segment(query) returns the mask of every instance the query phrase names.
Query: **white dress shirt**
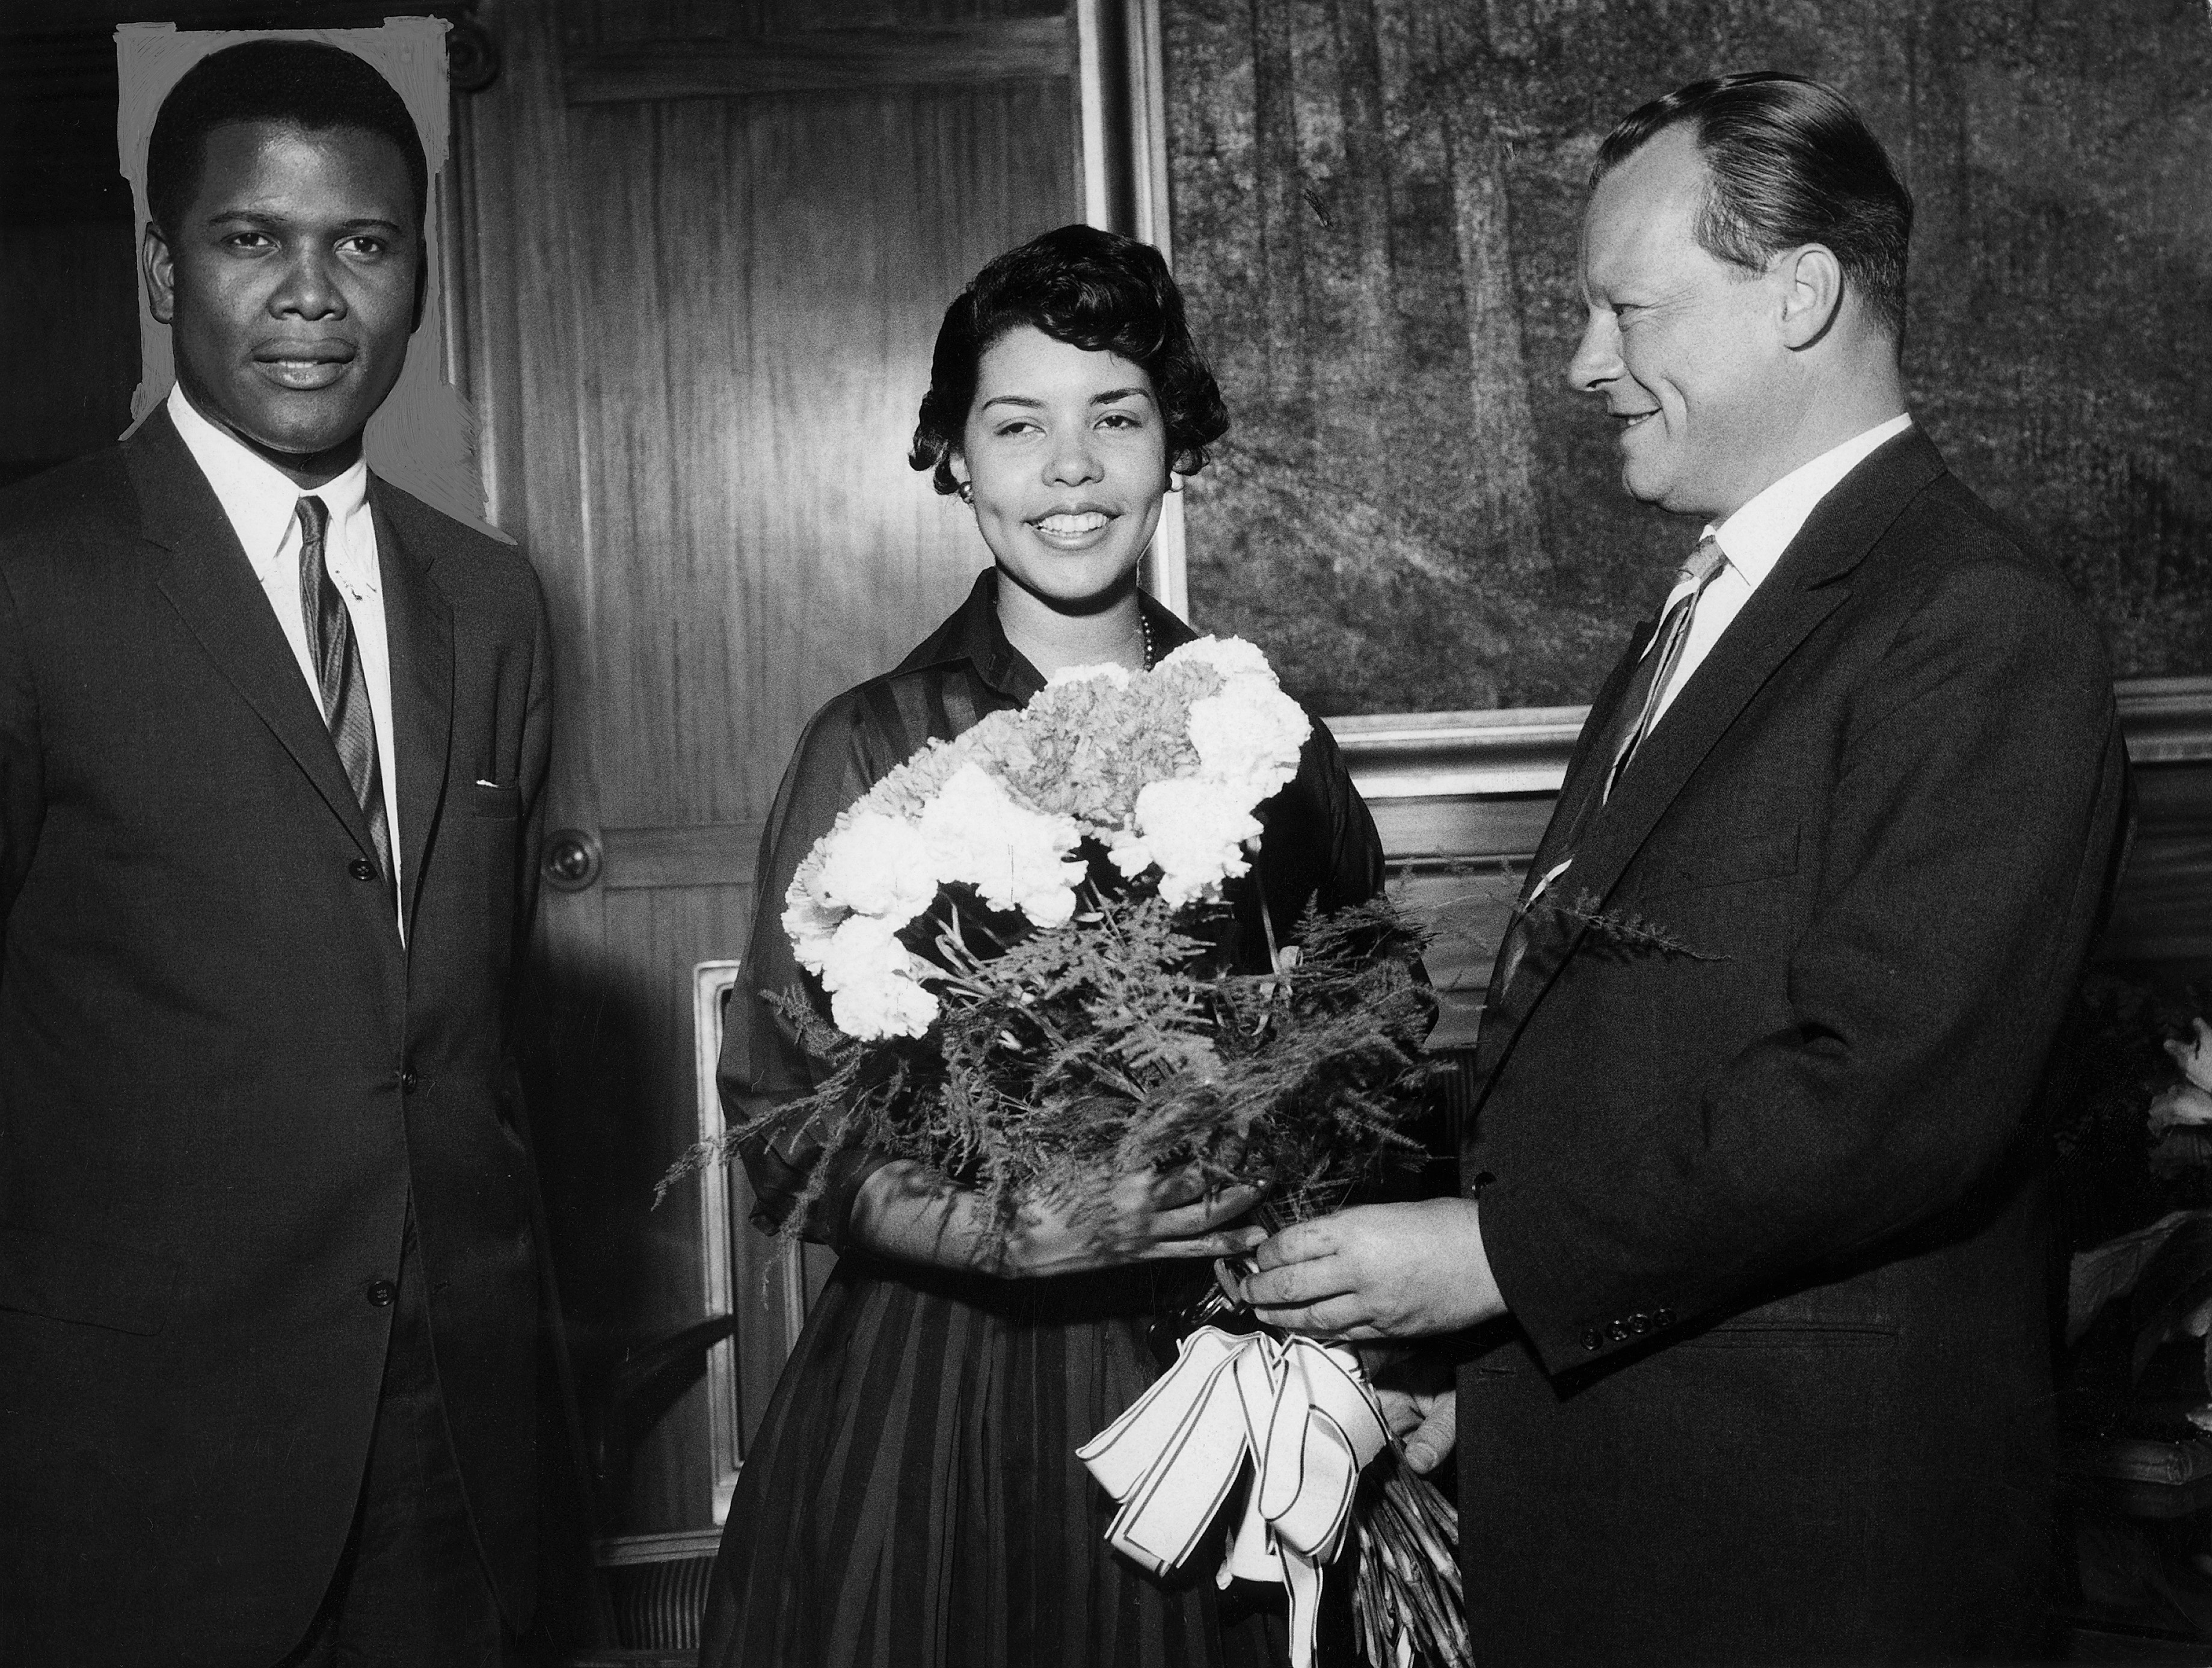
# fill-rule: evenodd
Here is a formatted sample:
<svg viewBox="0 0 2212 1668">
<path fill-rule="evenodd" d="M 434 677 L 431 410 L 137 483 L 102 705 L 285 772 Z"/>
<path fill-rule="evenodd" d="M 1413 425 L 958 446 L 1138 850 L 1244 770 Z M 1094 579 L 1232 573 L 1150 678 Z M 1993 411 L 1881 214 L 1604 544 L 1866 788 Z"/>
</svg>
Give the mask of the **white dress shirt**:
<svg viewBox="0 0 2212 1668">
<path fill-rule="evenodd" d="M 400 841 L 388 638 L 374 520 L 367 499 L 368 471 L 364 460 L 309 493 L 199 413 L 177 384 L 166 399 L 171 418 L 221 503 L 291 648 L 316 709 L 320 711 L 320 686 L 301 606 L 300 554 L 303 535 L 296 514 L 301 496 L 318 496 L 329 511 L 325 564 L 348 611 L 373 715 L 397 898 Z"/>
<path fill-rule="evenodd" d="M 1775 565 L 1820 501 L 1876 448 L 1911 425 L 1910 414 L 1900 414 L 1857 435 L 1778 479 L 1717 525 L 1707 524 L 1703 535 L 1714 538 L 1728 561 L 1699 598 L 1680 656 L 1666 689 L 1661 691 L 1650 722 L 1654 727 Z M 1685 579 L 1671 591 L 1660 613 L 1690 586 Z"/>
</svg>

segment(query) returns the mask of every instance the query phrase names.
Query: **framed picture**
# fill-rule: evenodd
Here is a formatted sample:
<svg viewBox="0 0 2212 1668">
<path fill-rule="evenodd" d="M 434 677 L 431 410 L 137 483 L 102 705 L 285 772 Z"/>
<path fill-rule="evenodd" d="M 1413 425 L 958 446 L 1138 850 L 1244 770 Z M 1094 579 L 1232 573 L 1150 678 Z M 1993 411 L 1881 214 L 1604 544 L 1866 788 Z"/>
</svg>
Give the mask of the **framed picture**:
<svg viewBox="0 0 2212 1668">
<path fill-rule="evenodd" d="M 1309 709 L 1328 715 L 1396 858 L 1438 897 L 1532 851 L 1590 693 L 1662 598 L 1699 528 L 1626 497 L 1603 414 L 1565 374 L 1584 320 L 1577 270 L 1579 219 L 1597 146 L 1619 118 L 1654 95 L 1717 72 L 1778 66 L 1831 81 L 1859 104 L 1917 197 L 1906 361 L 1915 414 L 1964 479 L 2051 551 L 2106 628 L 2137 760 L 2212 758 L 2212 442 L 2194 417 L 2212 361 L 2212 18 L 2199 6 L 2031 9 L 1989 0 L 1900 0 L 1873 9 L 1689 0 L 1659 14 L 1611 0 L 1156 0 L 1160 131 L 1139 136 L 1172 210 L 1134 228 L 1168 248 L 1233 417 L 1212 466 L 1188 482 L 1160 586 L 1201 627 L 1260 642 Z M 1496 886 L 1474 904 L 1480 941 L 1504 908 Z M 1477 942 L 1460 973 L 1480 982 L 1487 959 Z"/>
<path fill-rule="evenodd" d="M 1563 705 L 1586 698 L 1698 536 L 1695 524 L 1630 502 L 1619 485 L 1611 428 L 1565 373 L 1584 320 L 1577 272 L 1579 216 L 1599 142 L 1630 108 L 1691 79 L 1729 70 L 1782 66 L 1830 80 L 1859 104 L 1916 195 L 1917 212 L 1905 357 L 1916 416 L 1966 482 L 2047 546 L 2103 624 L 2122 679 L 2212 674 L 2212 440 L 2193 417 L 2212 359 L 2204 309 L 2212 281 L 2212 21 L 2203 7 L 2123 7 L 2090 14 L 1950 0 L 1823 9 L 1692 0 L 1655 17 L 1604 0 L 1535 5 L 1526 0 L 1160 0 L 1172 258 L 1235 420 L 1216 464 L 1188 485 L 1187 594 L 1197 616 L 1268 644 L 1297 695 L 1321 713 L 1464 711 Z"/>
</svg>

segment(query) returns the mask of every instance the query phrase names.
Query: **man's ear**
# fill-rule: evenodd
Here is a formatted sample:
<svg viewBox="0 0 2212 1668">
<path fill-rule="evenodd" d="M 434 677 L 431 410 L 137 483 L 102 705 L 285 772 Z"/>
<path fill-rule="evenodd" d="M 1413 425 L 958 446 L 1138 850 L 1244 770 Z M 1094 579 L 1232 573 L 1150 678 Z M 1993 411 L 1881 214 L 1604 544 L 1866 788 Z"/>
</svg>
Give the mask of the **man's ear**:
<svg viewBox="0 0 2212 1668">
<path fill-rule="evenodd" d="M 1801 351 L 1817 344 L 1829 332 L 1839 317 L 1844 294 L 1844 280 L 1840 264 L 1832 250 L 1821 244 L 1808 244 L 1776 256 L 1778 275 L 1783 279 L 1781 329 L 1784 344 L 1793 351 Z"/>
<path fill-rule="evenodd" d="M 174 304 L 174 277 L 173 259 L 165 236 L 157 224 L 149 219 L 145 227 L 142 240 L 142 265 L 146 283 L 148 303 L 153 319 L 166 325 L 173 323 Z"/>
</svg>

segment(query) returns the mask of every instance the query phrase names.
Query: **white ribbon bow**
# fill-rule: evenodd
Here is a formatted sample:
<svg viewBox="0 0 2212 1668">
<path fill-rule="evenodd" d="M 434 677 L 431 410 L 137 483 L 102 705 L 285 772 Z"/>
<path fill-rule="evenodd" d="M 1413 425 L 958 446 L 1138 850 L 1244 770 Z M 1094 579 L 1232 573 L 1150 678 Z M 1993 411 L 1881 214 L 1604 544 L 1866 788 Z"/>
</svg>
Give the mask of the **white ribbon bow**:
<svg viewBox="0 0 2212 1668">
<path fill-rule="evenodd" d="M 1076 1452 L 1095 1478 L 1120 1505 L 1107 1532 L 1109 1544 L 1161 1575 L 1188 1559 L 1251 1460 L 1257 1472 L 1217 1579 L 1224 1588 L 1231 1578 L 1282 1582 L 1289 1588 L 1292 1668 L 1310 1668 L 1323 1570 L 1341 1551 L 1359 1472 L 1386 1446 L 1389 1428 L 1352 1352 L 1300 1336 L 1234 1336 L 1204 1326 L 1185 1339 L 1175 1365 L 1109 1427 Z"/>
</svg>

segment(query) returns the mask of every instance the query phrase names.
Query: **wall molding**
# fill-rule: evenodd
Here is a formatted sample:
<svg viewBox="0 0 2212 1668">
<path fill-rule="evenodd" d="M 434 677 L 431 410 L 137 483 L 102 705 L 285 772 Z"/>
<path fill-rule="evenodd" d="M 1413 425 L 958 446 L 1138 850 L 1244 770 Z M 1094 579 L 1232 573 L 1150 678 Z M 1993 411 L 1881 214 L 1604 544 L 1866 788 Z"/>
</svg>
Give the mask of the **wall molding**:
<svg viewBox="0 0 2212 1668">
<path fill-rule="evenodd" d="M 1431 957 L 1445 1002 L 1441 1043 L 1456 1045 L 1473 1035 L 1473 1014 L 1487 979 L 1489 952 L 1503 930 L 1515 883 L 1541 838 L 1586 707 L 1347 717 L 1328 720 L 1376 824 L 1404 898 L 1418 910 L 1454 917 Z M 2128 864 L 2096 954 L 2105 961 L 2194 962 L 2212 957 L 2212 678 L 2126 680 L 2114 685 L 2122 727 L 2135 772 L 2136 817 Z"/>
<path fill-rule="evenodd" d="M 1359 715 L 1327 719 L 1363 795 L 1371 803 L 1493 798 L 1556 793 L 1589 708 L 1580 706 L 1424 714 Z M 2212 677 L 2122 680 L 2114 688 L 2131 762 L 2140 767 L 2212 762 Z"/>
</svg>

